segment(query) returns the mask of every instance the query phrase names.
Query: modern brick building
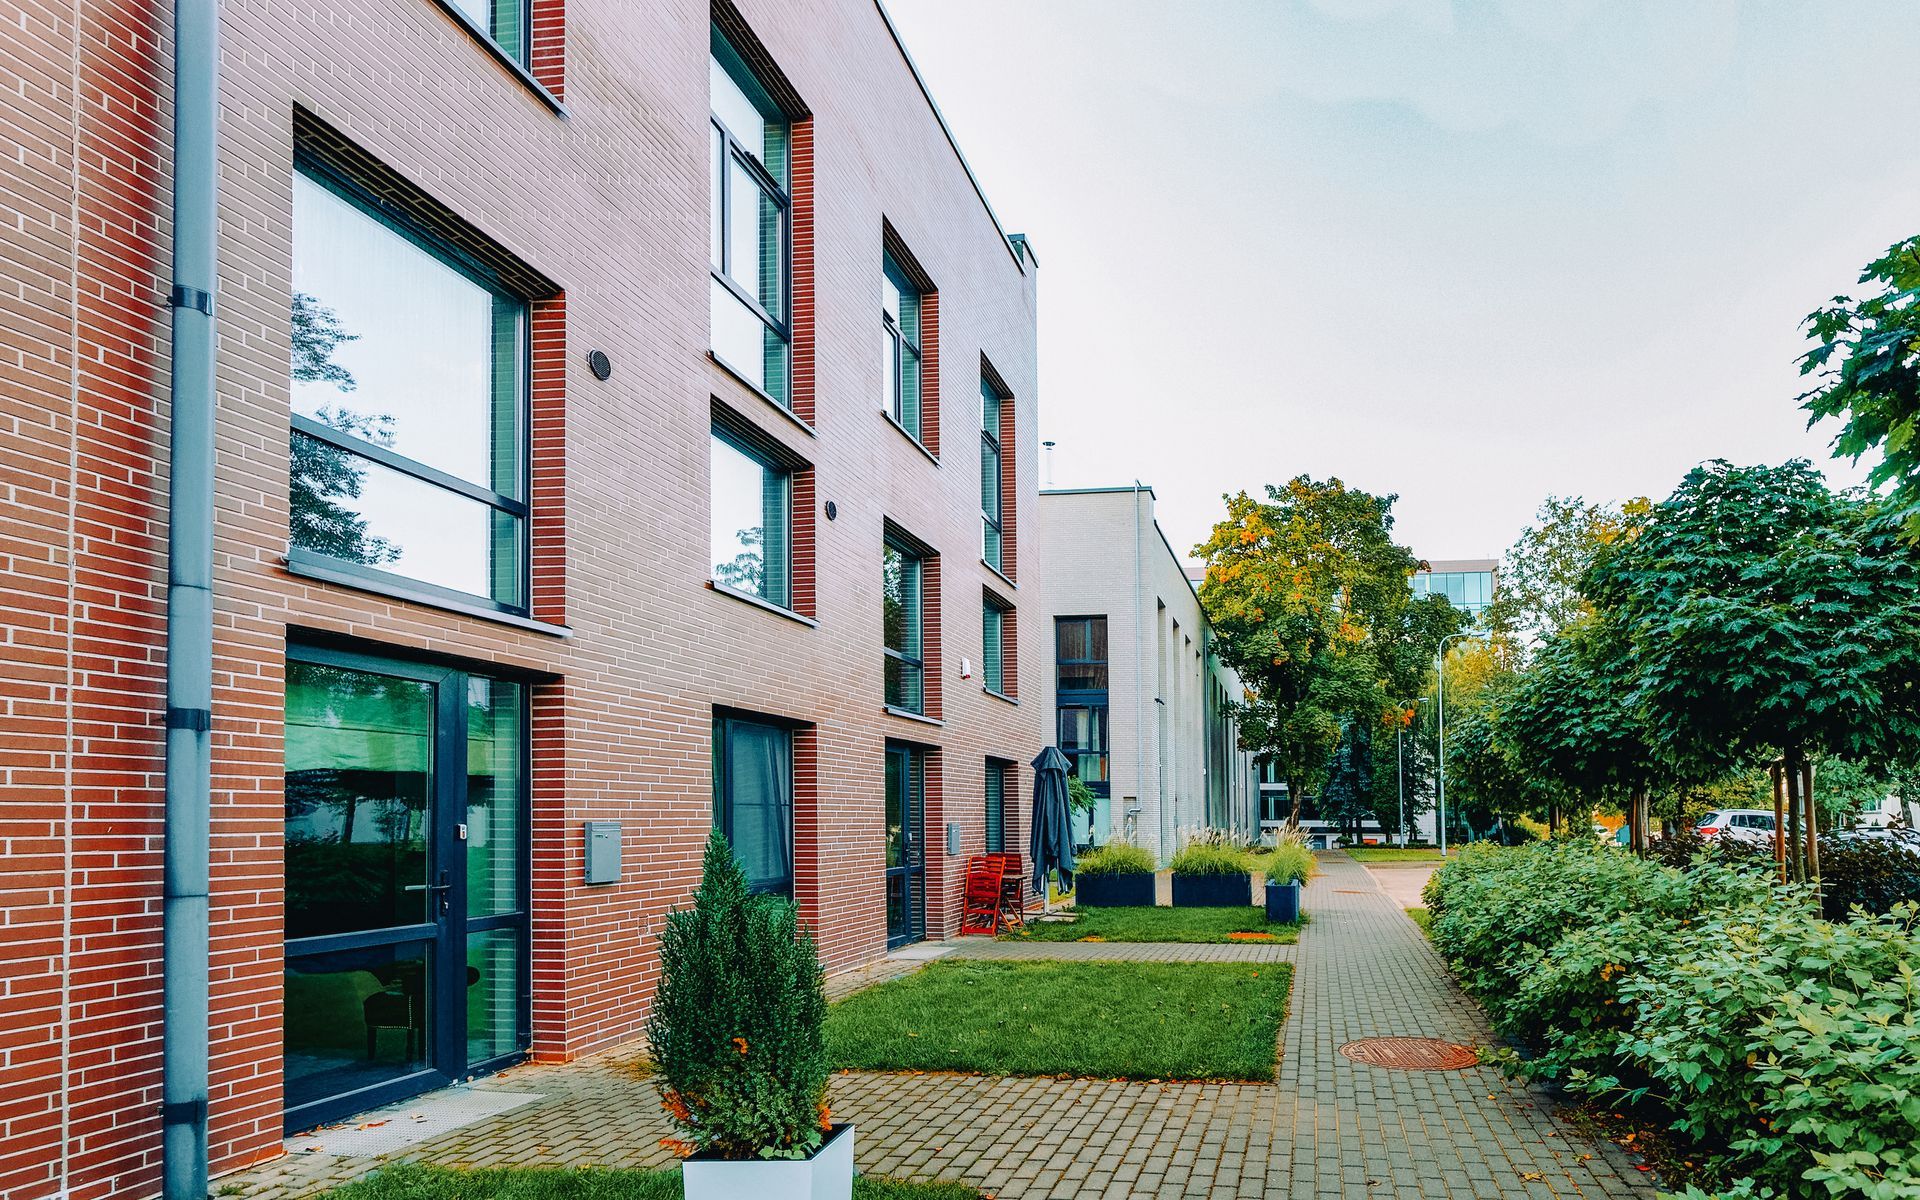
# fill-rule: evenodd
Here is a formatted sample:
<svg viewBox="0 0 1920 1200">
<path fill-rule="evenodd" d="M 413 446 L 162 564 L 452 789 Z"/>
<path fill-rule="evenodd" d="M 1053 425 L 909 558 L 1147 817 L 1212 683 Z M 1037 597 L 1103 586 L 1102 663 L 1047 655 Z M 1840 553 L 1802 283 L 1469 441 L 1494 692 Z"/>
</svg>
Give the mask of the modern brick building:
<svg viewBox="0 0 1920 1200">
<path fill-rule="evenodd" d="M 1178 849 L 1179 830 L 1200 825 L 1254 835 L 1258 792 L 1252 756 L 1238 746 L 1238 730 L 1225 705 L 1245 698 L 1241 681 L 1214 651 L 1212 628 L 1179 558 L 1155 520 L 1153 489 L 1141 486 L 1045 490 L 1038 497 L 1039 611 L 1050 625 L 1039 700 L 1054 724 L 1055 739 L 1099 801 L 1083 836 L 1098 844 L 1119 837 L 1168 858 Z"/>
<path fill-rule="evenodd" d="M 637 1035 L 654 981 L 657 926 L 694 886 L 702 841 L 718 821 L 761 887 L 794 895 L 835 971 L 956 928 L 962 856 L 1020 840 L 1030 762 L 1046 735 L 1046 621 L 1027 580 L 1025 519 L 1035 508 L 1035 261 L 1023 237 L 1004 235 L 881 9 L 871 0 L 638 4 L 615 0 L 224 0 L 220 28 L 211 899 L 210 1138 L 215 1173 L 278 1153 L 283 1132 L 531 1056 L 563 1060 Z M 157 0 L 57 1 L 8 8 L 0 307 L 0 465 L 8 518 L 0 538 L 0 848 L 4 848 L 0 1198 L 145 1196 L 159 1189 L 169 397 L 170 8 Z"/>
</svg>

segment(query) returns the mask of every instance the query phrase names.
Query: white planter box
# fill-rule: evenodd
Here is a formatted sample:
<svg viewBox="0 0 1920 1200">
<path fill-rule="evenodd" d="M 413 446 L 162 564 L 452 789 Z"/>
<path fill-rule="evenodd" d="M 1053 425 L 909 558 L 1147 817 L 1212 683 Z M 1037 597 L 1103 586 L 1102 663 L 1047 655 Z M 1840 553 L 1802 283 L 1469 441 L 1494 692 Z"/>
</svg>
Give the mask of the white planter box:
<svg viewBox="0 0 1920 1200">
<path fill-rule="evenodd" d="M 682 1162 L 683 1181 L 686 1200 L 850 1200 L 854 1168 L 854 1126 L 839 1124 L 811 1158 L 804 1160 L 741 1160 L 687 1159 Z"/>
</svg>

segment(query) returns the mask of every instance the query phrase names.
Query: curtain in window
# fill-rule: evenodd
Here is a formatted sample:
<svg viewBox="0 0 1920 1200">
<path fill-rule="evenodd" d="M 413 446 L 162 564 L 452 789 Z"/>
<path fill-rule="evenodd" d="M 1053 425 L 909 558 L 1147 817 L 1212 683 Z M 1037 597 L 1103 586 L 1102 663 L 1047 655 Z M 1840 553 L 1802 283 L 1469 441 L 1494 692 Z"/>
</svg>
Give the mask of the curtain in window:
<svg viewBox="0 0 1920 1200">
<path fill-rule="evenodd" d="M 725 720 L 720 725 L 723 746 L 720 778 L 716 784 L 722 791 L 719 817 L 752 888 L 758 892 L 792 893 L 792 819 L 791 738 L 787 729 L 740 720 Z"/>
</svg>

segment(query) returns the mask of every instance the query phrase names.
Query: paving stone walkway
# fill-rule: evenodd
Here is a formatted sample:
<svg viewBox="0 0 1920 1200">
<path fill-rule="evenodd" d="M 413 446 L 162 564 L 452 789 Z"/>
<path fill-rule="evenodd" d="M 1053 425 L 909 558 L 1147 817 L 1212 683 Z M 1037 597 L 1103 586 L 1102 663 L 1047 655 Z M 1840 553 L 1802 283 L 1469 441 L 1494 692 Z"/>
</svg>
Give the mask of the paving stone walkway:
<svg viewBox="0 0 1920 1200">
<path fill-rule="evenodd" d="M 1342 1043 L 1370 1036 L 1429 1036 L 1480 1046 L 1491 1040 L 1479 1010 L 1461 994 L 1425 939 L 1364 868 L 1342 853 L 1326 854 L 1305 899 L 1311 918 L 1297 946 L 993 942 L 970 938 L 946 951 L 958 957 L 1293 962 L 1296 976 L 1275 1084 L 1202 1084 L 847 1073 L 832 1081 L 834 1115 L 858 1125 L 857 1158 L 862 1171 L 901 1177 L 963 1181 L 1001 1198 L 1244 1197 L 1346 1198 L 1653 1197 L 1656 1191 L 1615 1146 L 1587 1142 L 1554 1120 L 1544 1099 L 1487 1066 L 1452 1072 L 1406 1072 L 1356 1064 L 1338 1054 Z M 307 1196 L 400 1158 L 474 1166 L 528 1164 L 657 1167 L 671 1163 L 657 1142 L 668 1133 L 638 1057 L 629 1049 L 566 1066 L 524 1065 L 474 1085 L 472 1092 L 526 1095 L 515 1108 L 405 1147 L 382 1151 L 364 1140 L 429 1122 L 433 1096 L 374 1115 L 388 1125 L 324 1132 L 284 1159 L 216 1183 L 218 1193 L 267 1200 Z M 903 973 L 921 964 L 897 961 L 863 972 L 863 983 Z"/>
</svg>

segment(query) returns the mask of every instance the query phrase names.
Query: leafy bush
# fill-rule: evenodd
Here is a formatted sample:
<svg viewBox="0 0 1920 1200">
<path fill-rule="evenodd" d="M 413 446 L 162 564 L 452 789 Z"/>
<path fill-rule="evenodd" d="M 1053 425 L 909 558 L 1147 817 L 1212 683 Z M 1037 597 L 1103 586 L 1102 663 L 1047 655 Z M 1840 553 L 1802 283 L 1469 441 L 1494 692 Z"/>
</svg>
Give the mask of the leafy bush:
<svg viewBox="0 0 1920 1200">
<path fill-rule="evenodd" d="M 1298 882 L 1303 883 L 1314 874 L 1316 863 L 1311 852 L 1298 842 L 1281 841 L 1274 849 L 1261 855 L 1259 863 L 1268 883 L 1282 884 Z"/>
<path fill-rule="evenodd" d="M 663 1104 L 683 1138 L 665 1143 L 676 1152 L 729 1159 L 806 1157 L 818 1148 L 828 1127 L 824 979 L 812 936 L 798 925 L 796 904 L 783 898 L 752 895 L 726 840 L 717 830 L 709 840 L 692 910 L 668 913 L 660 938 L 662 977 L 647 1026 Z"/>
<path fill-rule="evenodd" d="M 1902 845 L 1887 839 L 1863 837 L 1842 839 L 1820 838 L 1821 877 L 1824 915 L 1830 920 L 1844 920 L 1855 905 L 1872 914 L 1884 914 L 1903 901 L 1920 902 L 1920 855 Z"/>
<path fill-rule="evenodd" d="M 1195 841 L 1185 845 L 1171 860 L 1170 867 L 1175 874 L 1193 876 L 1224 876 L 1249 874 L 1252 869 L 1251 858 L 1246 851 L 1237 847 Z"/>
<path fill-rule="evenodd" d="M 1091 788 L 1076 775 L 1069 775 L 1067 783 L 1069 809 L 1089 816 L 1097 810 L 1098 798 Z"/>
<path fill-rule="evenodd" d="M 1717 847 L 1679 868 L 1635 858 L 1611 847 L 1570 840 L 1510 849 L 1474 847 L 1436 872 L 1427 889 L 1434 941 L 1504 1034 L 1531 1044 L 1537 1056 L 1516 1065 L 1528 1074 L 1558 1078 L 1590 1092 L 1662 1103 L 1720 1197 L 1920 1197 L 1920 961 L 1919 906 L 1899 906 L 1892 916 L 1857 916 L 1839 923 L 1821 919 L 1811 890 L 1775 884 L 1766 858 L 1757 870 Z"/>
<path fill-rule="evenodd" d="M 1097 876 L 1148 873 L 1154 872 L 1157 867 L 1156 859 L 1150 851 L 1117 839 L 1094 849 L 1076 860 L 1075 876 Z"/>
</svg>

